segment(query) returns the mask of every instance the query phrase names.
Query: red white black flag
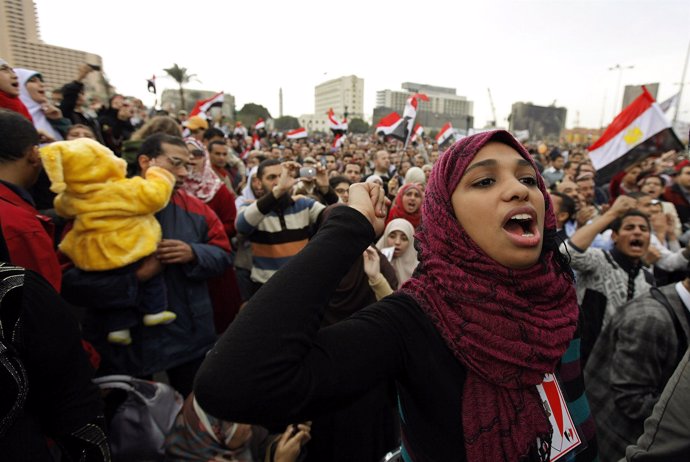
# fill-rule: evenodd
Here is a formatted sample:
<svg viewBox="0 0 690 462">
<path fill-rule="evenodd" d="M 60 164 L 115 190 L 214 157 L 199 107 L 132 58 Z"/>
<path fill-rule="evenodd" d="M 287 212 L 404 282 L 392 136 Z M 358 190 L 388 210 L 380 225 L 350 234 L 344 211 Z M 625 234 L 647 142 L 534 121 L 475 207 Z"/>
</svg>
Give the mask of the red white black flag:
<svg viewBox="0 0 690 462">
<path fill-rule="evenodd" d="M 287 132 L 286 134 L 286 138 L 294 140 L 295 139 L 300 139 L 307 138 L 307 132 L 305 128 L 301 127 Z"/>
<path fill-rule="evenodd" d="M 205 115 L 207 111 L 216 106 L 222 106 L 224 99 L 224 92 L 220 92 L 207 99 L 202 100 L 198 100 L 192 110 L 189 114 L 190 117 L 197 115 Z"/>
<path fill-rule="evenodd" d="M 456 132 L 451 123 L 449 122 L 444 125 L 436 136 L 436 140 L 439 146 L 445 143 L 449 139 L 450 139 L 454 136 Z"/>
<path fill-rule="evenodd" d="M 671 124 L 665 117 L 662 109 L 649 92 L 643 87 L 642 94 L 638 97 L 617 116 L 598 140 L 588 148 L 593 166 L 597 169 L 596 181 L 599 185 L 610 181 L 614 175 L 629 166 L 635 164 L 652 155 L 659 155 L 670 150 L 682 150 L 683 146 L 671 128 Z"/>
</svg>

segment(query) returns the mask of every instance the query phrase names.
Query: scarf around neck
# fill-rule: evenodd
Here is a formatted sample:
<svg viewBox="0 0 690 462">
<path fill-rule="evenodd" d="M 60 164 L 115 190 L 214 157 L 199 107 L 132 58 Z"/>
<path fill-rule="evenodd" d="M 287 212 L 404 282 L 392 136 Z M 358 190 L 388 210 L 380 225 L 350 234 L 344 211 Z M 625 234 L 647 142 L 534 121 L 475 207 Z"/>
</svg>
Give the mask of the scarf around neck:
<svg viewBox="0 0 690 462">
<path fill-rule="evenodd" d="M 184 180 L 183 188 L 186 192 L 204 202 L 207 203 L 213 199 L 218 191 L 223 185 L 222 181 L 211 167 L 208 154 L 204 146 L 194 138 L 190 137 L 184 139 L 186 144 L 190 144 L 204 153 L 203 167 L 201 172 L 190 172 Z"/>
<path fill-rule="evenodd" d="M 19 98 L 18 96 L 14 97 L 0 90 L 0 108 L 7 109 L 18 113 L 22 115 L 26 118 L 33 123 L 33 120 L 28 110 Z"/>
<path fill-rule="evenodd" d="M 536 448 L 537 439 L 550 441 L 551 429 L 536 388 L 543 381 L 545 373 L 553 372 L 575 332 L 578 312 L 575 290 L 571 279 L 559 270 L 552 250 L 544 250 L 538 262 L 528 269 L 510 269 L 490 258 L 459 225 L 451 203 L 451 196 L 477 152 L 492 140 L 511 146 L 537 170 L 529 154 L 507 131 L 497 130 L 463 138 L 445 152 L 434 167 L 425 194 L 422 223 L 415 236 L 420 262 L 414 276 L 400 289 L 415 300 L 429 317 L 453 354 L 467 370 L 467 378 L 462 391 L 462 417 L 465 450 L 469 461 L 521 461 Z M 556 221 L 543 180 L 538 176 L 538 187 L 544 196 L 546 210 L 543 236 L 555 231 Z"/>
</svg>

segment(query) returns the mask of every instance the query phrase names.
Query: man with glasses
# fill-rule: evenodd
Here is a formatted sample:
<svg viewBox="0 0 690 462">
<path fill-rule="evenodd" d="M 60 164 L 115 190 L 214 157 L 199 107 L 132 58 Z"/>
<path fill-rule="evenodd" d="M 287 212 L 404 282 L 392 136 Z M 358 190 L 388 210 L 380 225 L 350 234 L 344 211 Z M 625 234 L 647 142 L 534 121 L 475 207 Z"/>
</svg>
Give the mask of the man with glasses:
<svg viewBox="0 0 690 462">
<path fill-rule="evenodd" d="M 164 134 L 155 134 L 145 140 L 139 151 L 138 164 L 144 176 L 149 167 L 156 166 L 166 169 L 176 177 L 175 190 L 169 204 L 155 215 L 162 228 L 162 239 L 155 254 L 147 258 L 135 274 L 111 275 L 107 276 L 71 270 L 65 273 L 65 287 L 69 286 L 75 304 L 94 308 L 87 311 L 87 321 L 84 328 L 85 336 L 91 340 L 103 357 L 100 373 L 125 373 L 138 376 L 150 376 L 157 372 L 166 371 L 171 385 L 185 396 L 191 391 L 194 376 L 206 353 L 216 340 L 212 311 L 206 280 L 221 275 L 231 263 L 229 242 L 220 221 L 212 210 L 199 200 L 187 194 L 180 188 L 192 165 L 189 151 L 182 139 Z M 143 329 L 139 325 L 131 329 L 132 346 L 109 345 L 97 307 L 122 308 L 135 306 L 138 302 L 139 281 L 145 281 L 160 272 L 164 272 L 170 311 L 176 312 L 177 318 L 172 324 Z"/>
</svg>

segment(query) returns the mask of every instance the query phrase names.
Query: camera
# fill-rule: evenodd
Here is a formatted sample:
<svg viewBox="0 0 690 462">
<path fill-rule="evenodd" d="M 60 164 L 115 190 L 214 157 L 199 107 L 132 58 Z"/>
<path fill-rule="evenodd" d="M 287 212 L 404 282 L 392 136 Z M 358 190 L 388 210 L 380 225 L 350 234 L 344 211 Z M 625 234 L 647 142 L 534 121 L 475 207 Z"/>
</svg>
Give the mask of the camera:
<svg viewBox="0 0 690 462">
<path fill-rule="evenodd" d="M 317 173 L 316 168 L 312 167 L 304 167 L 300 168 L 299 173 L 300 177 L 305 178 L 311 178 L 315 177 Z"/>
</svg>

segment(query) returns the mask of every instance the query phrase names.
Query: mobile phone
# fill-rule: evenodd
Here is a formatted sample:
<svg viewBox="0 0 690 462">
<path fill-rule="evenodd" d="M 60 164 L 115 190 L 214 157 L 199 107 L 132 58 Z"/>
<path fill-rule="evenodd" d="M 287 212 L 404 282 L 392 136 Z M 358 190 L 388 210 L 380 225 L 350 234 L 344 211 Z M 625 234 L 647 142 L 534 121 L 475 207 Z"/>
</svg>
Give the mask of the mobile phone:
<svg viewBox="0 0 690 462">
<path fill-rule="evenodd" d="M 87 64 L 95 71 L 99 71 L 101 70 L 101 66 L 99 65 L 91 64 Z"/>
<path fill-rule="evenodd" d="M 299 173 L 300 177 L 307 178 L 315 177 L 317 172 L 316 173 L 316 168 L 312 167 L 301 167 Z"/>
<path fill-rule="evenodd" d="M 320 161 L 323 168 L 324 166 L 324 169 L 327 165 L 327 161 L 325 156 L 322 156 Z"/>
</svg>

